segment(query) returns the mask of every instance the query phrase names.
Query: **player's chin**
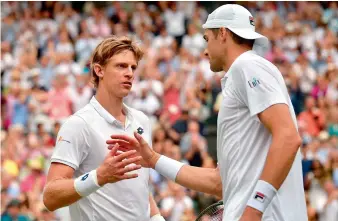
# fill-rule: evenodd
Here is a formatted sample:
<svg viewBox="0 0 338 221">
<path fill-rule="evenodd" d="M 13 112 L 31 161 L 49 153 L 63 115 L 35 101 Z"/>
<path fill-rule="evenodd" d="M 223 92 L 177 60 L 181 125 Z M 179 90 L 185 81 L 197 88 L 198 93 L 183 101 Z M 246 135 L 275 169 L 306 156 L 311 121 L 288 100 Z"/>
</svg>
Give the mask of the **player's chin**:
<svg viewBox="0 0 338 221">
<path fill-rule="evenodd" d="M 218 72 L 222 71 L 223 67 L 222 69 L 222 66 L 221 66 L 217 64 L 216 65 L 214 61 L 214 64 L 210 59 L 210 70 L 214 72 Z"/>
<path fill-rule="evenodd" d="M 120 94 L 121 98 L 122 97 L 128 96 L 129 92 L 130 94 L 131 88 L 122 87 L 119 94 Z"/>
</svg>

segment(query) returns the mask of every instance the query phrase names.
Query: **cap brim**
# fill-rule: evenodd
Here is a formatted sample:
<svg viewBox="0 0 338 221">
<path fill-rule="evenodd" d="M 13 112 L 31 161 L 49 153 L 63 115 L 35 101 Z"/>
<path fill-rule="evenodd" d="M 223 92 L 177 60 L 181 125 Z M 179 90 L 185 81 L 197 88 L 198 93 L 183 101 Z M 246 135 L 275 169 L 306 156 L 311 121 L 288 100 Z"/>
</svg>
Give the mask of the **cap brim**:
<svg viewBox="0 0 338 221">
<path fill-rule="evenodd" d="M 263 38 L 267 39 L 268 38 L 256 32 L 251 29 L 243 29 L 227 27 L 230 30 L 239 36 L 245 39 L 256 39 Z"/>
<path fill-rule="evenodd" d="M 254 50 L 258 47 L 263 48 L 261 49 L 265 50 L 268 48 L 269 42 L 268 38 L 256 32 L 251 29 L 247 29 L 231 28 L 227 28 L 237 35 L 245 39 L 248 39 L 255 40 L 254 47 L 253 51 Z"/>
</svg>

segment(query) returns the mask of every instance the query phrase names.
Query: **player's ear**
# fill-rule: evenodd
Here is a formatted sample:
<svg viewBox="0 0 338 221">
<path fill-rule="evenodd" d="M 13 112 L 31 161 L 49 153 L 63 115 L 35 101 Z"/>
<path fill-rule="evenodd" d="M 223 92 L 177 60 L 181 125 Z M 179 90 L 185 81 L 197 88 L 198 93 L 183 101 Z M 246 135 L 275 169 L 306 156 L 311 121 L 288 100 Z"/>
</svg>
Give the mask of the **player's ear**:
<svg viewBox="0 0 338 221">
<path fill-rule="evenodd" d="M 225 42 L 227 37 L 228 37 L 227 29 L 223 27 L 222 26 L 219 30 L 219 34 L 222 41 Z"/>
<path fill-rule="evenodd" d="M 99 64 L 95 63 L 94 66 L 94 70 L 96 74 L 99 78 L 102 78 L 104 74 L 104 72 L 102 66 Z"/>
</svg>

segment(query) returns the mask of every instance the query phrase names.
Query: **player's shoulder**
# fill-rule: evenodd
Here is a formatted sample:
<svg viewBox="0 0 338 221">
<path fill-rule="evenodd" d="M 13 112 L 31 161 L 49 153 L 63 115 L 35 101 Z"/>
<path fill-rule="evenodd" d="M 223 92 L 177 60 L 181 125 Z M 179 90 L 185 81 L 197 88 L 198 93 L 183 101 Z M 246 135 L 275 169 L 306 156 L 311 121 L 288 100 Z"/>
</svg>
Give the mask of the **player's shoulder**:
<svg viewBox="0 0 338 221">
<path fill-rule="evenodd" d="M 65 127 L 70 127 L 75 129 L 78 130 L 82 129 L 88 126 L 88 122 L 92 122 L 94 117 L 95 117 L 94 112 L 90 106 L 91 105 L 86 105 L 86 106 L 76 112 L 67 118 L 65 122 L 64 122 L 62 126 Z"/>
<path fill-rule="evenodd" d="M 68 128 L 76 130 L 80 130 L 86 127 L 87 125 L 83 118 L 77 115 L 73 114 L 74 115 L 69 116 L 62 125 L 62 128 Z"/>
<path fill-rule="evenodd" d="M 244 70 L 244 71 L 248 70 L 253 71 L 260 70 L 264 70 L 268 72 L 274 72 L 278 73 L 279 71 L 277 67 L 272 63 L 266 59 L 252 51 L 248 51 L 241 55 L 234 63 L 234 69 L 239 71 L 240 70 Z"/>
<path fill-rule="evenodd" d="M 75 116 L 82 119 L 85 122 L 89 124 L 95 121 L 96 118 L 100 116 L 91 104 L 88 104 L 81 109 L 74 113 L 73 116 Z"/>
<path fill-rule="evenodd" d="M 135 118 L 142 121 L 147 121 L 149 120 L 148 116 L 141 111 L 126 105 L 127 104 L 124 104 L 125 106 L 133 117 L 134 118 Z"/>
<path fill-rule="evenodd" d="M 254 77 L 272 78 L 270 77 L 276 78 L 280 78 L 281 74 L 277 67 L 269 61 L 253 52 L 245 52 L 247 53 L 241 55 L 234 63 L 231 67 L 232 77 L 234 81 L 240 81 L 249 77 L 256 76 Z"/>
</svg>

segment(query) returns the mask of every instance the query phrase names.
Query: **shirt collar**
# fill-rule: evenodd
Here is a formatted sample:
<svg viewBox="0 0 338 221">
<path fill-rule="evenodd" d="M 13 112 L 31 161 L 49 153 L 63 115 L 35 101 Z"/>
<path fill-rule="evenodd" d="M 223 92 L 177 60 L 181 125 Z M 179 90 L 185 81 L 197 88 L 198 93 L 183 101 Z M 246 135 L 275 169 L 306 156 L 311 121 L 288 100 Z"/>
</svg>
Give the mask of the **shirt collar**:
<svg viewBox="0 0 338 221">
<path fill-rule="evenodd" d="M 112 124 L 120 122 L 113 116 L 99 103 L 95 97 L 96 96 L 93 96 L 90 101 L 90 103 L 94 108 L 100 115 L 102 117 L 109 123 Z M 128 125 L 128 123 L 131 123 L 133 118 L 129 107 L 123 103 L 122 106 L 123 106 L 123 110 L 126 114 L 126 123 L 124 124 Z"/>
</svg>

